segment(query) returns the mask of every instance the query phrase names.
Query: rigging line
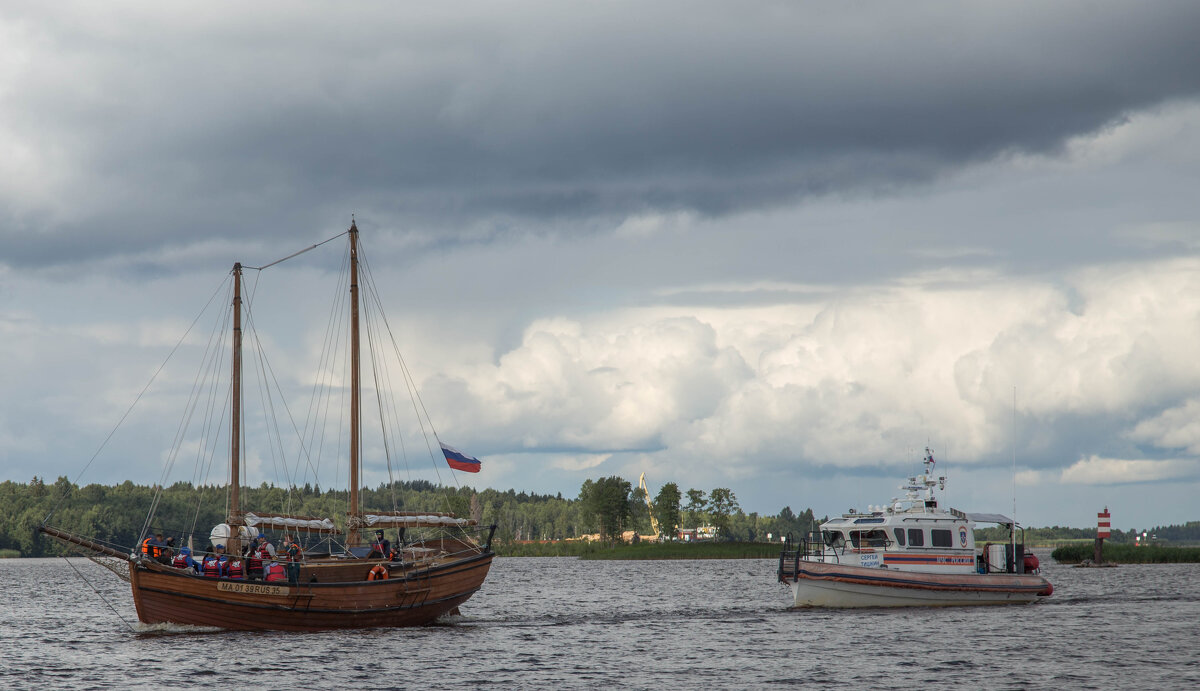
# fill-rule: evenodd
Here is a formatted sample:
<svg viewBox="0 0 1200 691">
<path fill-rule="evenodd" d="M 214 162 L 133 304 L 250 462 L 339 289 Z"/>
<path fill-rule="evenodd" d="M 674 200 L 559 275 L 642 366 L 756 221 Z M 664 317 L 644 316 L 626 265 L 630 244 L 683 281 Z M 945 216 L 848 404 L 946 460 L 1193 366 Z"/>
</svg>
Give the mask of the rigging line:
<svg viewBox="0 0 1200 691">
<path fill-rule="evenodd" d="M 264 424 L 267 438 L 267 446 L 276 478 L 280 477 L 279 468 L 282 467 L 285 490 L 280 510 L 284 513 L 291 513 L 290 507 L 291 495 L 289 488 L 295 486 L 294 474 L 288 472 L 286 456 L 283 449 L 282 438 L 278 431 L 278 424 L 274 412 L 274 407 L 263 364 L 266 360 L 266 355 L 254 321 L 252 308 L 261 276 L 261 271 L 255 277 L 244 305 L 246 314 L 246 327 L 251 337 L 251 354 L 258 357 L 253 361 L 259 372 L 257 383 L 265 423 L 268 417 L 275 427 L 275 436 L 273 441 L 271 435 L 271 426 Z M 241 466 L 244 475 L 248 475 L 248 462 Z M 242 425 L 240 428 L 245 435 L 246 426 Z M 275 443 L 279 448 L 279 454 L 277 458 Z M 242 415 L 246 416 L 246 409 L 242 408 Z M 242 449 L 249 449 L 242 443 Z"/>
<path fill-rule="evenodd" d="M 282 444 L 279 438 L 277 420 L 274 415 L 274 408 L 265 372 L 264 362 L 266 357 L 253 317 L 251 307 L 246 305 L 246 327 L 249 332 L 253 365 L 259 375 L 256 381 L 264 418 L 264 422 L 273 422 L 276 433 L 275 437 L 279 444 L 279 457 L 276 456 L 275 442 L 271 438 L 271 424 L 264 425 L 267 437 L 267 447 L 269 451 L 273 469 L 278 473 L 280 465 L 284 467 L 288 487 L 294 485 L 292 478 L 288 476 L 286 459 L 283 453 Z M 286 507 L 284 512 L 290 512 Z"/>
<path fill-rule="evenodd" d="M 363 251 L 360 246 L 360 262 L 363 267 L 363 283 L 369 296 L 373 301 L 380 318 L 390 336 L 391 332 L 378 290 L 373 278 L 373 272 Z M 406 475 L 411 482 L 412 476 L 412 471 L 408 461 L 406 449 L 401 441 Z M 392 340 L 397 359 L 403 369 L 403 361 L 393 335 Z M 434 470 L 440 484 L 442 480 L 436 461 L 431 452 L 431 458 Z M 415 389 L 415 382 L 411 382 L 405 377 L 405 383 L 411 398 Z M 423 425 L 419 412 L 414 404 L 414 416 L 417 420 L 418 425 L 424 434 Z M 392 402 L 393 416 L 398 420 L 397 406 Z M 389 376 L 389 389 L 395 391 L 391 385 Z M 397 421 L 397 430 L 399 426 Z"/>
<path fill-rule="evenodd" d="M 368 300 L 365 311 L 368 348 L 370 355 L 382 436 L 388 473 L 388 484 L 392 501 L 393 511 L 397 510 L 395 483 L 392 470 L 391 455 L 391 446 L 389 441 L 388 426 L 382 388 L 380 382 L 380 369 L 383 361 L 381 356 L 377 356 L 377 340 L 370 316 L 370 304 Z M 383 379 L 387 379 L 385 370 Z"/>
<path fill-rule="evenodd" d="M 284 409 L 301 446 L 301 456 L 307 460 L 308 469 L 313 472 L 315 478 L 315 471 L 312 466 L 310 456 L 302 434 L 291 412 L 276 376 L 265 353 L 262 349 L 262 345 L 255 329 L 254 336 L 255 342 L 260 353 L 260 367 L 262 367 L 262 375 L 265 381 L 269 378 L 268 384 L 274 384 L 277 393 L 281 404 Z M 280 453 L 283 454 L 282 441 L 282 436 L 279 432 L 277 415 L 275 413 L 274 398 L 270 396 L 270 387 L 267 385 L 268 400 L 270 404 L 270 413 L 275 426 L 276 438 L 280 446 Z"/>
<path fill-rule="evenodd" d="M 271 368 L 253 317 L 252 302 L 258 286 L 258 279 L 256 278 L 246 305 L 247 327 L 251 331 L 252 351 L 257 355 L 256 362 L 259 372 L 258 389 L 263 405 L 264 415 L 268 417 L 273 424 L 267 426 L 268 445 L 271 455 L 272 465 L 278 478 L 280 468 L 283 467 L 283 480 L 287 486 L 281 507 L 284 513 L 289 513 L 294 489 L 298 488 L 296 477 L 298 470 L 294 473 L 290 473 L 283 444 L 283 436 L 280 432 L 274 402 L 270 386 L 273 380 L 279 397 L 291 418 L 290 410 L 287 409 L 286 398 Z M 297 430 L 294 419 L 292 419 L 293 428 L 299 437 L 302 453 L 307 457 L 303 436 Z M 272 425 L 274 429 L 274 439 L 270 438 Z M 278 456 L 276 456 L 276 446 L 278 446 Z"/>
<path fill-rule="evenodd" d="M 243 266 L 244 269 L 261 271 L 310 251 L 339 237 L 348 234 L 349 230 L 343 231 L 332 237 L 280 259 L 259 267 L 247 266 Z"/>
<path fill-rule="evenodd" d="M 394 394 L 395 388 L 392 379 L 391 368 L 387 360 L 383 355 L 385 345 L 377 333 L 377 326 L 373 331 L 372 348 L 379 348 L 379 360 L 383 363 L 382 374 L 388 394 L 381 406 L 381 414 L 391 415 L 389 421 L 394 431 L 395 441 L 404 463 L 407 480 L 412 481 L 412 472 L 408 460 L 407 451 Z M 382 315 L 381 300 L 377 292 L 377 286 L 368 280 L 365 285 L 369 293 L 369 298 L 374 298 L 375 309 Z M 392 490 L 393 510 L 399 510 L 395 495 L 395 486 Z M 391 460 L 389 455 L 389 479 L 391 479 Z M 368 302 L 368 310 L 372 303 Z M 382 409 L 386 406 L 386 412 Z"/>
<path fill-rule="evenodd" d="M 120 614 L 108 601 L 92 583 L 73 565 L 65 555 L 61 557 L 72 569 L 76 574 L 82 580 L 92 589 L 117 617 L 120 620 L 128 627 L 130 631 L 136 633 L 136 629 L 125 620 Z"/>
<path fill-rule="evenodd" d="M 205 353 L 196 372 L 183 414 L 176 431 L 168 456 L 163 465 L 159 480 L 143 529 L 143 534 L 149 529 L 158 508 L 167 479 L 182 451 L 184 442 L 200 403 L 205 380 L 204 372 L 211 366 L 209 358 L 217 356 L 217 349 L 213 348 L 214 336 L 211 332 Z M 218 328 L 222 322 L 218 320 Z"/>
<path fill-rule="evenodd" d="M 220 355 L 225 340 L 221 337 L 226 331 L 224 327 L 228 322 L 233 306 L 227 302 L 224 311 L 219 313 L 211 331 L 209 343 L 207 344 L 203 361 L 209 363 L 208 396 L 209 401 L 205 419 L 202 424 L 202 428 L 206 433 L 211 431 L 212 425 L 212 411 L 218 391 L 223 359 Z M 204 446 L 197 449 L 197 459 L 201 458 L 204 451 L 209 443 L 208 436 L 203 436 Z M 198 483 L 199 464 L 192 474 L 193 483 Z M 229 295 L 232 291 L 225 293 Z"/>
<path fill-rule="evenodd" d="M 379 348 L 379 360 L 383 363 L 382 374 L 387 394 L 381 405 L 381 414 L 390 416 L 389 422 L 395 438 L 395 443 L 399 448 L 400 455 L 404 462 L 407 479 L 411 482 L 412 478 L 407 457 L 407 452 L 394 394 L 395 389 L 392 380 L 391 369 L 384 355 L 384 346 L 377 334 L 373 334 L 372 348 Z M 393 511 L 399 510 L 396 494 L 395 481 L 392 476 L 391 456 L 388 460 L 389 478 L 392 484 L 392 495 Z M 375 286 L 369 286 L 373 290 Z M 378 297 L 375 302 L 379 302 Z M 386 407 L 386 412 L 382 409 Z"/>
<path fill-rule="evenodd" d="M 419 427 L 426 443 L 439 484 L 442 484 L 441 472 L 425 429 L 425 422 L 429 424 L 429 430 L 438 441 L 440 454 L 440 442 L 432 421 L 422 400 L 416 390 L 416 384 L 399 349 L 385 312 L 383 310 L 370 266 L 361 247 L 359 248 L 360 262 L 364 267 L 364 280 L 370 287 L 367 293 L 374 298 L 381 319 L 390 338 L 399 364 L 409 391 L 409 395 L 414 407 Z M 448 489 L 444 499 L 447 509 L 453 510 L 449 500 L 451 491 L 448 485 L 444 485 Z M 462 489 L 456 474 L 451 471 L 450 475 L 457 489 Z M 424 412 L 424 420 L 421 419 Z"/>
<path fill-rule="evenodd" d="M 207 468 L 210 467 L 217 451 L 220 431 L 223 427 L 224 412 L 232 395 L 231 387 L 225 387 L 225 406 L 221 409 L 222 416 L 217 419 L 215 406 L 221 388 L 219 383 L 222 379 L 223 365 L 227 360 L 220 356 L 221 348 L 217 347 L 212 350 L 205 416 L 201 426 L 201 440 L 197 447 L 193 473 L 193 482 L 199 488 L 201 477 L 207 478 Z M 194 534 L 205 491 L 201 490 L 197 496 L 196 509 L 190 530 Z M 225 333 L 223 327 L 227 320 L 222 319 L 217 325 L 220 332 Z M 223 345 L 223 338 L 217 345 Z M 231 304 L 226 314 L 232 309 Z"/>
<path fill-rule="evenodd" d="M 310 449 L 316 445 L 317 456 L 314 471 L 314 480 L 319 483 L 321 463 L 324 453 L 325 437 L 329 421 L 329 408 L 333 397 L 329 392 L 322 396 L 321 391 L 331 392 L 333 388 L 334 373 L 333 369 L 342 333 L 339 327 L 346 309 L 345 301 L 337 290 L 331 303 L 325 333 L 313 383 L 313 389 L 305 416 L 305 429 L 308 430 L 311 424 L 312 433 L 305 435 Z M 337 285 L 340 289 L 348 275 L 349 252 L 343 254 Z"/>
<path fill-rule="evenodd" d="M 191 330 L 207 310 L 224 284 L 223 279 L 206 304 L 197 315 L 163 362 L 154 373 L 135 399 L 94 453 L 88 462 L 75 478 L 76 485 L 96 459 L 152 384 L 186 339 Z M 55 512 L 59 509 L 69 492 L 65 492 L 59 499 L 41 523 L 46 524 Z"/>
<path fill-rule="evenodd" d="M 183 449 L 183 445 L 201 399 L 199 394 L 203 389 L 204 373 L 209 364 L 209 355 L 216 357 L 216 349 L 212 349 L 213 339 L 211 332 L 206 351 L 197 369 L 187 401 L 162 469 L 139 539 L 147 534 L 156 516 L 157 510 L 160 505 L 166 481 L 170 473 Z M 222 323 L 219 319 L 218 326 Z"/>
</svg>

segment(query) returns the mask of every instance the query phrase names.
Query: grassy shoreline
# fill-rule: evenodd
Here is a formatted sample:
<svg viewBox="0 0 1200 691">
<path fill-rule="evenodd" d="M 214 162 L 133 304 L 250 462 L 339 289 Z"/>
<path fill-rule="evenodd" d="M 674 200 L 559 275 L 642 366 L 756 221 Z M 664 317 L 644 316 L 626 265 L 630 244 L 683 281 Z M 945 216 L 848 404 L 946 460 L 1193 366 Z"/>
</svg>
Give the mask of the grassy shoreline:
<svg viewBox="0 0 1200 691">
<path fill-rule="evenodd" d="M 503 557 L 575 557 L 594 560 L 657 560 L 680 559 L 777 559 L 782 547 L 778 543 L 726 542 L 613 544 L 593 542 L 571 542 L 561 541 L 545 543 L 506 543 L 493 545 L 497 555 Z"/>
<path fill-rule="evenodd" d="M 1105 544 L 1103 552 L 1104 561 L 1122 564 L 1196 563 L 1200 563 L 1200 547 L 1166 547 L 1157 545 L 1139 546 L 1124 544 Z M 1079 564 L 1094 557 L 1094 543 L 1063 546 L 1054 550 L 1051 555 L 1054 560 L 1062 564 Z"/>
</svg>

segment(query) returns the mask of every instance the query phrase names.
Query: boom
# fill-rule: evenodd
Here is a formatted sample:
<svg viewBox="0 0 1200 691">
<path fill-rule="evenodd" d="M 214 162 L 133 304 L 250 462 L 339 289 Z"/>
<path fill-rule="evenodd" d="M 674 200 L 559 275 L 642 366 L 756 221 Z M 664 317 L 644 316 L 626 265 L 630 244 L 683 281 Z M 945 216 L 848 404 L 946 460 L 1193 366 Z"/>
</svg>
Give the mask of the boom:
<svg viewBox="0 0 1200 691">
<path fill-rule="evenodd" d="M 653 508 L 648 489 L 645 482 L 645 473 L 643 472 L 640 477 L 639 482 L 639 488 L 643 491 L 644 499 L 648 509 L 652 530 L 656 537 L 662 538 L 659 524 L 653 513 Z"/>
</svg>

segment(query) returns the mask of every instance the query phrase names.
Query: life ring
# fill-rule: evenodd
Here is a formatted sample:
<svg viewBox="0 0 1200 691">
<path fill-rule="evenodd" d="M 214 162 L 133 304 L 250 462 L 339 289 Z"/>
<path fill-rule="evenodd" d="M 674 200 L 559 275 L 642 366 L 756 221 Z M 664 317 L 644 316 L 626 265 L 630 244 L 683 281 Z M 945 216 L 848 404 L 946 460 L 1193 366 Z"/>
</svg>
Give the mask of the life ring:
<svg viewBox="0 0 1200 691">
<path fill-rule="evenodd" d="M 386 567 L 382 564 L 378 564 L 371 569 L 367 578 L 368 581 L 385 580 L 389 578 L 389 573 Z"/>
</svg>

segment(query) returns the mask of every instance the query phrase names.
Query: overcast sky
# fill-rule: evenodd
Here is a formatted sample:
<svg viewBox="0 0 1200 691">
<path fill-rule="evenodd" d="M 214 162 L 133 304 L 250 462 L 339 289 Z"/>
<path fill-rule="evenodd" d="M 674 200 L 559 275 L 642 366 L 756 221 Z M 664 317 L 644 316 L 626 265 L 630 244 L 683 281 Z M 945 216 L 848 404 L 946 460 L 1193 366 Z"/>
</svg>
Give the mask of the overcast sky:
<svg viewBox="0 0 1200 691">
<path fill-rule="evenodd" d="M 157 481 L 181 413 L 167 408 L 192 375 L 164 376 L 93 465 L 87 463 L 236 261 L 258 266 L 346 230 L 353 212 L 391 323 L 441 438 L 484 461 L 475 477 L 415 468 L 399 477 L 576 496 L 584 479 L 613 475 L 702 489 L 731 487 L 744 510 L 775 514 L 784 506 L 830 514 L 889 500 L 929 444 L 956 508 L 1011 513 L 1024 524 L 1090 526 L 1106 504 L 1118 529 L 1200 520 L 1200 205 L 1200 6 L 1193 2 L 907 2 L 580 3 L 208 3 L 186 9 L 163 3 L 7 2 L 0 15 L 0 480 L 81 475 L 80 482 Z M 263 342 L 285 390 L 309 386 L 328 302 L 283 323 Z M 323 249 L 262 273 L 261 328 L 274 298 L 336 280 L 341 249 Z M 249 449 L 249 481 L 281 482 L 265 448 Z M 387 478 L 384 460 L 365 458 L 369 484 Z"/>
</svg>

